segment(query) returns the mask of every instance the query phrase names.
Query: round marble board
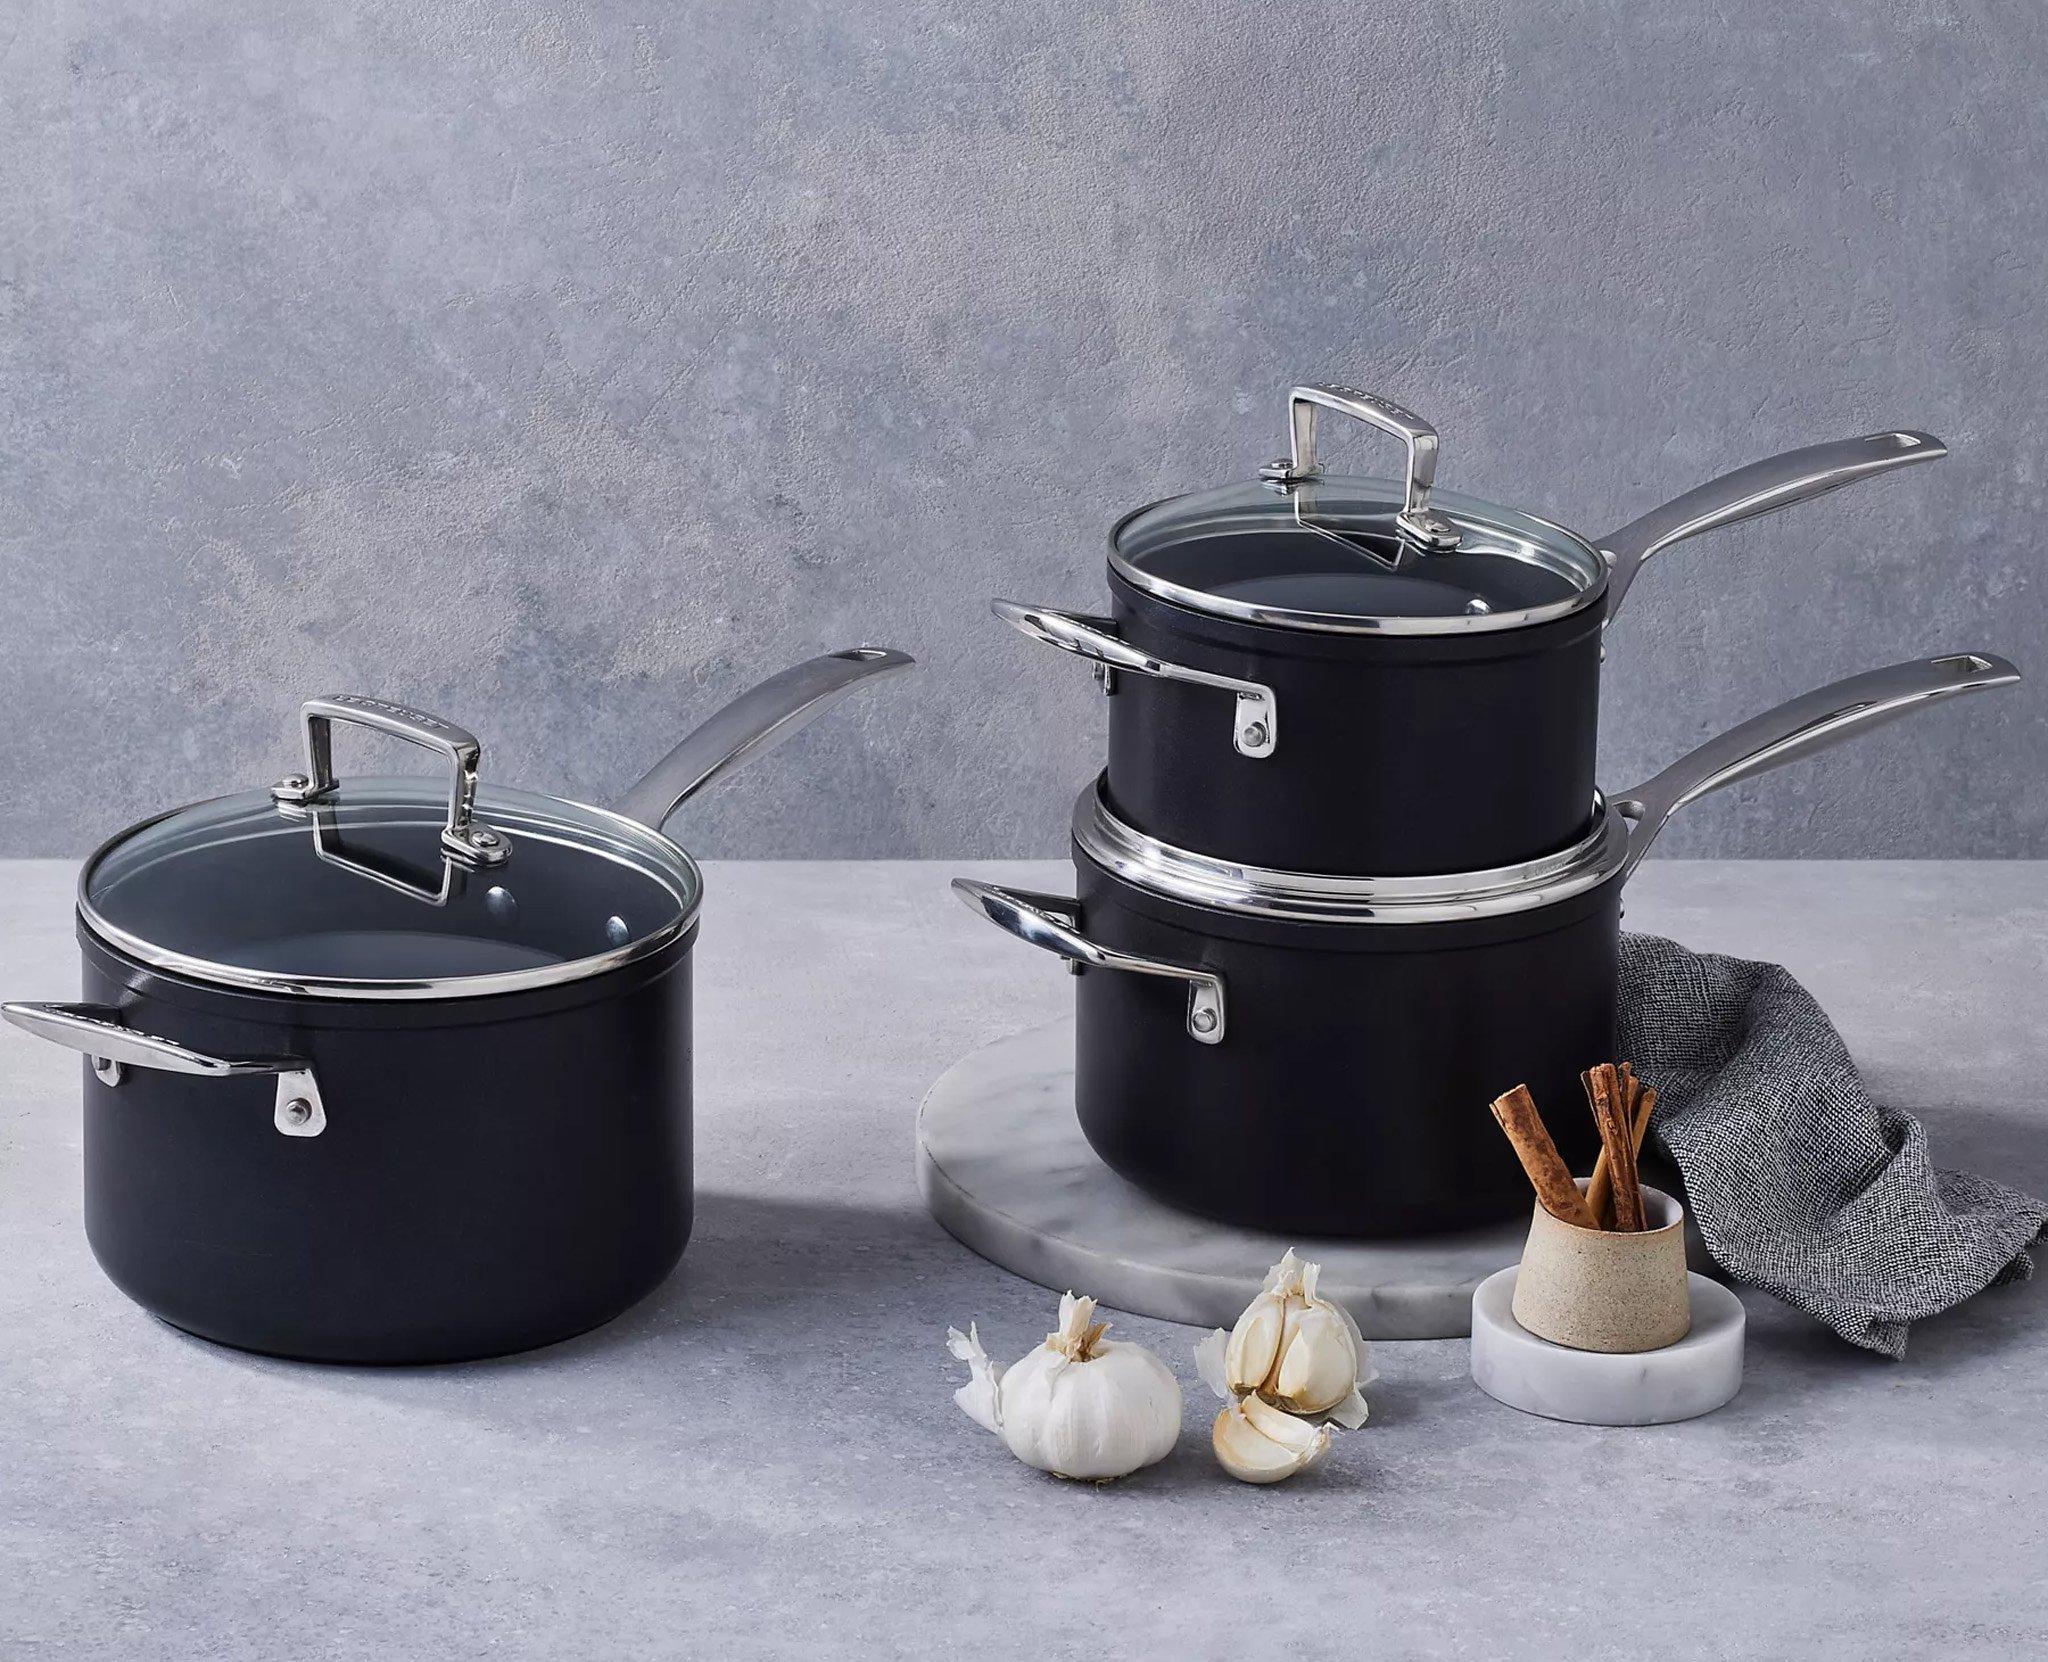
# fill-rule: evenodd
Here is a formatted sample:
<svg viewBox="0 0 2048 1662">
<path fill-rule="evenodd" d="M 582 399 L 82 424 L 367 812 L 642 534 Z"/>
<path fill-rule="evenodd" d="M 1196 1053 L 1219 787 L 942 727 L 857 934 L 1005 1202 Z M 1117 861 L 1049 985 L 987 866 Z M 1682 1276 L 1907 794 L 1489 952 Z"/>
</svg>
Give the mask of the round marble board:
<svg viewBox="0 0 2048 1662">
<path fill-rule="evenodd" d="M 1692 1325 L 1687 1336 L 1659 1350 L 1630 1354 L 1608 1354 L 1574 1350 L 1546 1341 L 1521 1327 L 1511 1310 L 1519 1266 L 1508 1267 L 1487 1278 L 1473 1296 L 1471 1376 L 1484 1392 L 1510 1407 L 1547 1418 L 1601 1426 L 1643 1426 L 1675 1423 L 1711 1412 L 1732 1400 L 1742 1384 L 1746 1316 L 1738 1297 L 1726 1287 L 1697 1273 L 1688 1274 Z"/>
<path fill-rule="evenodd" d="M 919 1113 L 917 1166 L 920 1189 L 935 1220 L 981 1257 L 1049 1289 L 1087 1294 L 1115 1309 L 1202 1326 L 1230 1326 L 1261 1286 L 1267 1271 L 1289 1246 L 1322 1264 L 1321 1290 L 1347 1306 L 1369 1339 L 1461 1338 L 1471 1332 L 1473 1292 L 1488 1275 L 1519 1260 L 1528 1225 L 1523 1219 L 1475 1232 L 1408 1240 L 1362 1241 L 1290 1238 L 1219 1224 L 1173 1210 L 1118 1177 L 1096 1157 L 1078 1126 L 1074 1102 L 1074 1029 L 1071 1017 L 990 1043 L 954 1064 L 929 1090 Z"/>
</svg>

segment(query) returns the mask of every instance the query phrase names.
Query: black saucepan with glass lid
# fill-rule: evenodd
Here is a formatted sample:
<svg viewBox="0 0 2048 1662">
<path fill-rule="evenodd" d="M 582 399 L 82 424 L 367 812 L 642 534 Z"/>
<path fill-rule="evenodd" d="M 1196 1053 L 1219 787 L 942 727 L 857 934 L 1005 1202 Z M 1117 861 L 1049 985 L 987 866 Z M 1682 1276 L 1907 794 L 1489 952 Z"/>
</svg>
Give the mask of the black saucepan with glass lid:
<svg viewBox="0 0 2048 1662">
<path fill-rule="evenodd" d="M 1677 541 L 1806 500 L 1855 480 L 1946 454 L 1941 442 L 1921 432 L 1883 432 L 1780 454 L 1700 487 L 1595 541 L 1534 516 L 1433 489 L 1439 439 L 1426 421 L 1388 401 L 1349 387 L 1301 386 L 1290 394 L 1292 453 L 1254 480 L 1160 502 L 1126 515 L 1110 533 L 1108 618 L 997 599 L 995 612 L 1028 635 L 1095 662 L 1110 699 L 1108 793 L 1119 817 L 1178 847 L 1295 871 L 1397 875 L 1462 871 L 1508 864 L 1567 847 L 1587 833 L 1594 791 L 1602 632 L 1643 563 Z M 1403 441 L 1408 464 L 1401 482 L 1327 475 L 1317 461 L 1317 410 L 1348 414 Z"/>
<path fill-rule="evenodd" d="M 1554 857 L 1452 878 L 1343 879 L 1249 867 L 1170 847 L 1123 821 L 1096 784 L 1082 794 L 1073 822 L 1077 896 L 1052 898 L 958 878 L 961 897 L 1012 935 L 1068 960 L 1077 980 L 1076 1110 L 1085 1135 L 1107 1164 L 1140 1187 L 1187 1211 L 1282 1233 L 1361 1237 L 1437 1233 L 1527 1212 L 1528 1187 L 1486 1104 L 1520 1082 L 1529 1085 L 1574 1169 L 1587 1170 L 1595 1145 L 1578 1075 L 1613 1056 L 1623 886 L 1671 815 L 1694 799 L 1947 697 L 2015 682 L 2017 670 L 1991 655 L 1968 654 L 1896 665 L 1815 690 L 1711 740 L 1597 813 L 1592 831 Z"/>
<path fill-rule="evenodd" d="M 909 667 L 905 654 L 866 646 L 804 662 L 743 695 L 696 730 L 627 793 L 617 812 L 480 782 L 478 740 L 435 716 L 352 695 L 304 705 L 305 771 L 278 784 L 176 810 L 120 833 L 89 859 L 78 886 L 84 1002 L 7 1004 L 8 1020 L 85 1055 L 84 1202 L 89 1243 L 112 1281 L 158 1317 L 208 1339 L 283 1356 L 356 1362 L 450 1361 L 539 1346 L 608 1321 L 662 1281 L 683 1250 L 691 1222 L 691 973 L 702 883 L 698 866 L 660 827 L 692 795 L 871 678 Z M 453 780 L 336 777 L 330 737 L 337 722 L 358 723 L 440 753 Z"/>
</svg>

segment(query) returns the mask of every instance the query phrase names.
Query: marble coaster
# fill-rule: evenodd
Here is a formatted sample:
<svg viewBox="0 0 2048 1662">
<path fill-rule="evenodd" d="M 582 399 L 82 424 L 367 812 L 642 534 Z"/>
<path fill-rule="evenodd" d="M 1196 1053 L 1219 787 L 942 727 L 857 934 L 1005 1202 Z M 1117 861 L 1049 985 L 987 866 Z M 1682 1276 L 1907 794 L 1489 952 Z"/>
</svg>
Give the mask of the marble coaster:
<svg viewBox="0 0 2048 1662">
<path fill-rule="evenodd" d="M 1733 1291 L 1696 1273 L 1688 1273 L 1693 1327 L 1685 1338 L 1666 1348 L 1637 1354 L 1604 1354 L 1564 1348 L 1531 1334 L 1515 1321 L 1511 1307 L 1518 1267 L 1510 1267 L 1488 1277 L 1473 1295 L 1471 1366 L 1473 1379 L 1483 1391 L 1506 1405 L 1534 1415 L 1582 1424 L 1625 1426 L 1665 1424 L 1697 1417 L 1723 1406 L 1737 1394 L 1742 1384 L 1745 1312 Z"/>
<path fill-rule="evenodd" d="M 1369 1339 L 1457 1338 L 1470 1332 L 1474 1291 L 1486 1276 L 1518 1260 L 1528 1228 L 1526 1215 L 1486 1230 L 1405 1241 L 1337 1241 L 1281 1237 L 1214 1223 L 1175 1211 L 1122 1180 L 1099 1160 L 1079 1130 L 1073 1105 L 1074 1033 L 1071 1017 L 997 1041 L 965 1057 L 932 1085 L 919 1113 L 917 1167 L 920 1190 L 935 1220 L 983 1258 L 1052 1290 L 1087 1293 L 1114 1309 L 1204 1326 L 1230 1326 L 1262 1285 L 1266 1272 L 1289 1245 L 1323 1264 L 1321 1291 L 1345 1304 Z"/>
</svg>

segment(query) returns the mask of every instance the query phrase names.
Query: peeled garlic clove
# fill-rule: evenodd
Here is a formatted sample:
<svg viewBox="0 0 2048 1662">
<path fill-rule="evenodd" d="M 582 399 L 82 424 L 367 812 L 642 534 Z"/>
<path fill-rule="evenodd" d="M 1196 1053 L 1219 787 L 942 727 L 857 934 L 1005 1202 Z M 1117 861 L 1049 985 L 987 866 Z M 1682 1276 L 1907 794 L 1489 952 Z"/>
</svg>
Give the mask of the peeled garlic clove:
<svg viewBox="0 0 2048 1662">
<path fill-rule="evenodd" d="M 1285 1300 L 1263 1293 L 1246 1308 L 1233 1329 L 1225 1351 L 1225 1375 L 1231 1387 L 1240 1391 L 1256 1391 L 1267 1383 L 1280 1356 L 1287 1315 Z"/>
<path fill-rule="evenodd" d="M 1298 1469 L 1299 1461 L 1290 1450 L 1266 1437 L 1250 1424 L 1239 1405 L 1231 1405 L 1219 1411 L 1212 1428 L 1212 1446 L 1219 1462 L 1227 1473 L 1240 1481 L 1257 1484 L 1277 1482 L 1291 1475 Z"/>
<path fill-rule="evenodd" d="M 1326 1429 L 1309 1427 L 1262 1403 L 1254 1396 L 1221 1409 L 1212 1427 L 1212 1445 L 1219 1461 L 1228 1474 L 1246 1483 L 1265 1484 L 1281 1481 L 1312 1465 L 1328 1447 L 1329 1435 Z M 1263 1408 L 1277 1421 L 1287 1421 L 1286 1427 L 1274 1426 L 1281 1436 L 1269 1435 L 1251 1417 L 1256 1408 Z"/>
<path fill-rule="evenodd" d="M 1340 1312 L 1332 1305 L 1317 1303 L 1290 1313 L 1288 1339 L 1280 1354 L 1271 1392 L 1280 1404 L 1307 1413 L 1320 1413 L 1334 1408 L 1352 1393 L 1358 1380 L 1358 1360 L 1349 1329 Z"/>
<path fill-rule="evenodd" d="M 1326 1455 L 1331 1445 L 1331 1434 L 1326 1426 L 1311 1424 L 1267 1403 L 1256 1395 L 1245 1399 L 1242 1410 L 1248 1422 L 1264 1436 L 1295 1454 L 1301 1463 L 1298 1469 L 1306 1469 Z"/>
</svg>

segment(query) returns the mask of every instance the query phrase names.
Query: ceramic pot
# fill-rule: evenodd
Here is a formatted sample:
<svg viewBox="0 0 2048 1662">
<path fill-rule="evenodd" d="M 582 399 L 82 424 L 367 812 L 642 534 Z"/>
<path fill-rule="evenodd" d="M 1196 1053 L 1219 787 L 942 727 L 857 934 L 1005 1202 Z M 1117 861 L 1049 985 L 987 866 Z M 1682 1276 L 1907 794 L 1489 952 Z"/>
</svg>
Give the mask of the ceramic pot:
<svg viewBox="0 0 2048 1662">
<path fill-rule="evenodd" d="M 1563 1221 L 1536 1205 L 1511 1308 L 1515 1319 L 1527 1332 L 1568 1348 L 1607 1353 L 1639 1353 L 1663 1348 L 1685 1338 L 1691 1327 L 1682 1206 L 1668 1194 L 1646 1187 L 1642 1190 L 1647 1228 L 1638 1232 L 1593 1230 Z"/>
</svg>

